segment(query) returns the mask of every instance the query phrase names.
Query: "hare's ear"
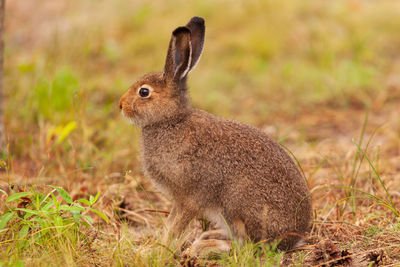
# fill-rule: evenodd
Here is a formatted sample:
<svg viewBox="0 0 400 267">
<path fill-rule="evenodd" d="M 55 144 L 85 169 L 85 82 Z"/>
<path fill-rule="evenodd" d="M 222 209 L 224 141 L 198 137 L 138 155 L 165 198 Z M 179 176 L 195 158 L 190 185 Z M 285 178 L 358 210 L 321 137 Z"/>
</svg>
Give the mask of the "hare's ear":
<svg viewBox="0 0 400 267">
<path fill-rule="evenodd" d="M 191 33 L 191 34 L 192 56 L 189 71 L 190 71 L 195 67 L 199 60 L 201 56 L 203 48 L 204 43 L 205 29 L 205 23 L 203 18 L 199 17 L 194 17 L 188 22 L 189 23 L 185 26 L 190 29 Z"/>
<path fill-rule="evenodd" d="M 191 60 L 192 48 L 190 38 L 191 33 L 189 28 L 185 27 L 179 27 L 173 31 L 169 46 L 165 65 L 164 70 L 164 75 L 165 79 L 169 82 L 178 82 L 187 75 L 190 69 L 191 64 Z"/>
</svg>

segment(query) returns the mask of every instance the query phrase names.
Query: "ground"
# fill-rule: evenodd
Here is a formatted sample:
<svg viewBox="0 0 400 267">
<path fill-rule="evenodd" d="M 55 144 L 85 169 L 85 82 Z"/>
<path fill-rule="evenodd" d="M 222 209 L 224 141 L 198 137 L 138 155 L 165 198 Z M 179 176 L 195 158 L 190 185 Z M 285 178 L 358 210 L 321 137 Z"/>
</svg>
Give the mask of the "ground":
<svg viewBox="0 0 400 267">
<path fill-rule="evenodd" d="M 63 186 L 74 202 L 101 193 L 93 207 L 108 217 L 108 224 L 94 212 L 82 212 L 96 220 L 88 226 L 76 222 L 71 229 L 67 210 L 58 214 L 69 223 L 62 226 L 72 231 L 56 232 L 58 239 L 35 239 L 43 230 L 36 232 L 23 210 L 4 227 L 0 220 L 0 265 L 34 266 L 38 265 L 99 266 L 163 266 L 168 265 L 205 266 L 285 266 L 292 265 L 327 266 L 350 265 L 357 266 L 400 265 L 400 33 L 400 4 L 395 1 L 269 1 L 224 2 L 202 1 L 187 2 L 179 1 L 132 2 L 122 1 L 7 1 L 5 28 L 5 120 L 8 144 L 0 160 L 0 188 L 10 196 L 21 191 L 48 194 L 53 190 L 55 199 L 65 204 L 65 195 L 47 185 Z M 216 255 L 201 259 L 188 258 L 172 244 L 167 247 L 159 241 L 163 223 L 170 209 L 170 202 L 153 188 L 140 169 L 138 137 L 141 131 L 129 124 L 119 115 L 118 100 L 129 86 L 145 72 L 161 70 L 171 32 L 175 27 L 186 23 L 194 14 L 206 18 L 205 51 L 196 69 L 190 74 L 189 83 L 193 105 L 216 115 L 255 125 L 271 136 L 287 149 L 298 163 L 311 188 L 314 210 L 311 234 L 306 237 L 307 244 L 298 249 L 284 253 L 275 251 L 265 243 L 240 245 L 235 244 L 230 254 Z M 7 195 L 0 193 L 3 217 L 11 208 L 35 209 L 35 195 L 6 203 Z M 192 230 L 201 231 L 200 224 L 194 223 Z M 17 243 L 26 238 L 28 243 Z M 28 228 L 21 227 L 29 221 Z"/>
</svg>

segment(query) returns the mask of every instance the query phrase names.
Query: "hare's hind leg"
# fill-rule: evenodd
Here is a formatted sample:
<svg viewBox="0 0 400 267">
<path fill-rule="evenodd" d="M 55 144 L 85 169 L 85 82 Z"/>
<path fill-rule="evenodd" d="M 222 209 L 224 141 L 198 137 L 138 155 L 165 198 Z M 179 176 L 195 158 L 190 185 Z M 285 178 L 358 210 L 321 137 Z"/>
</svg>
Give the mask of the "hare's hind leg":
<svg viewBox="0 0 400 267">
<path fill-rule="evenodd" d="M 231 248 L 231 240 L 207 239 L 204 240 L 198 239 L 190 246 L 189 250 L 189 254 L 193 256 L 201 256 L 199 257 L 205 256 L 211 252 L 220 253 L 229 252 Z"/>
<path fill-rule="evenodd" d="M 229 233 L 226 228 L 221 228 L 223 229 L 210 230 L 202 233 L 199 238 L 194 241 L 189 250 L 189 253 L 193 256 L 204 256 L 211 252 L 221 253 L 224 252 L 229 252 L 231 248 L 231 243 Z"/>
<path fill-rule="evenodd" d="M 229 231 L 228 233 L 227 229 L 219 229 L 215 230 L 210 230 L 202 233 L 198 239 L 196 240 L 207 240 L 211 239 L 226 240 L 230 240 Z"/>
<path fill-rule="evenodd" d="M 221 214 L 221 213 L 216 210 L 212 211 L 208 210 L 205 214 L 207 218 L 216 229 L 203 232 L 194 242 L 189 249 L 189 254 L 193 256 L 206 256 L 209 252 L 220 253 L 229 252 L 231 248 L 231 243 L 232 233 L 227 222 Z"/>
</svg>

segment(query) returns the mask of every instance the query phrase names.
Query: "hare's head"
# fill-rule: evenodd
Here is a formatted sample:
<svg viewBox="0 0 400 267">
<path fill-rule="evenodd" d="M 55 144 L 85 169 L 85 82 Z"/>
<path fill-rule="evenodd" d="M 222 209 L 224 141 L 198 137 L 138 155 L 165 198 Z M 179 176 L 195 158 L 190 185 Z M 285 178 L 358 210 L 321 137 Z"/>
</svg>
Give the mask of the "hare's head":
<svg viewBox="0 0 400 267">
<path fill-rule="evenodd" d="M 186 26 L 176 28 L 172 34 L 167 54 L 164 70 L 162 73 L 151 73 L 144 76 L 132 86 L 120 99 L 119 106 L 124 116 L 130 119 L 132 123 L 141 127 L 152 124 L 177 118 L 185 114 L 191 109 L 188 96 L 186 83 L 187 75 L 196 65 L 201 55 L 203 47 L 205 30 L 204 21 L 201 17 L 193 17 Z"/>
</svg>

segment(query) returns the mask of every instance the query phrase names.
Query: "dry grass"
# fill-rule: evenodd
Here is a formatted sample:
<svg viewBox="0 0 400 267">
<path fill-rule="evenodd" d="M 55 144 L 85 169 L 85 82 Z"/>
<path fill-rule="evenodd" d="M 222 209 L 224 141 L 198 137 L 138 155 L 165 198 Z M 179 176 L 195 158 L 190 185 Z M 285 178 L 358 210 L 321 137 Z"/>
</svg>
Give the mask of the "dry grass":
<svg viewBox="0 0 400 267">
<path fill-rule="evenodd" d="M 379 265 L 395 266 L 400 264 L 400 219 L 387 207 L 381 205 L 367 194 L 389 201 L 388 197 L 370 165 L 354 143 L 359 144 L 379 174 L 395 206 L 400 210 L 400 78 L 400 22 L 396 19 L 400 14 L 400 4 L 394 1 L 262 1 L 230 2 L 196 1 L 188 3 L 180 1 L 163 2 L 89 1 L 7 1 L 5 71 L 6 109 L 5 117 L 10 150 L 1 156 L 7 167 L 0 167 L 1 186 L 10 192 L 24 190 L 46 191 L 49 184 L 63 186 L 76 199 L 102 192 L 100 202 L 95 206 L 111 219 L 107 226 L 99 220 L 95 227 L 84 230 L 89 239 L 74 247 L 67 238 L 60 241 L 58 248 L 32 247 L 19 252 L 0 237 L 0 266 L 9 264 L 85 266 L 89 265 L 112 266 L 219 265 L 245 266 L 264 265 L 341 265 L 368 266 L 369 262 Z M 205 16 L 207 24 L 205 51 L 201 62 L 193 72 L 189 82 L 194 105 L 220 116 L 232 118 L 257 125 L 294 153 L 313 191 L 314 223 L 306 247 L 284 254 L 271 251 L 264 244 L 235 247 L 231 254 L 214 259 L 185 259 L 175 247 L 165 248 L 157 242 L 170 203 L 151 187 L 140 171 L 137 140 L 140 132 L 126 123 L 118 113 L 117 101 L 129 85 L 143 73 L 161 68 L 171 30 L 186 21 L 193 15 Z"/>
</svg>

